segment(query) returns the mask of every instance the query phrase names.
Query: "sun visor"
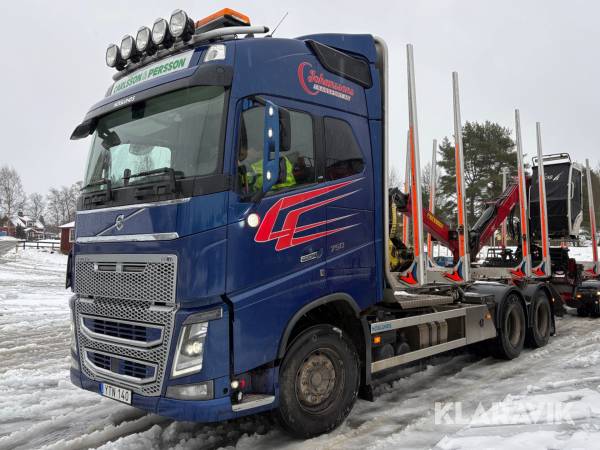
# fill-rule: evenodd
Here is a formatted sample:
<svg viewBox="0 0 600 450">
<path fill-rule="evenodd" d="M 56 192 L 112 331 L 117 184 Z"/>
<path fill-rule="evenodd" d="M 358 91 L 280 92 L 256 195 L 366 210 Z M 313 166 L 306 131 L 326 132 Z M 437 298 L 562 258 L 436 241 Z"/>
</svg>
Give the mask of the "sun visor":
<svg viewBox="0 0 600 450">
<path fill-rule="evenodd" d="M 207 63 L 199 66 L 197 70 L 189 77 L 182 78 L 137 92 L 132 93 L 126 90 L 113 97 L 107 97 L 105 100 L 88 112 L 81 124 L 77 126 L 71 136 L 72 140 L 84 138 L 94 132 L 97 120 L 97 118 L 115 110 L 146 100 L 153 97 L 177 90 L 195 86 L 222 86 L 226 87 L 231 86 L 233 78 L 233 68 L 229 65 L 223 64 Z"/>
</svg>

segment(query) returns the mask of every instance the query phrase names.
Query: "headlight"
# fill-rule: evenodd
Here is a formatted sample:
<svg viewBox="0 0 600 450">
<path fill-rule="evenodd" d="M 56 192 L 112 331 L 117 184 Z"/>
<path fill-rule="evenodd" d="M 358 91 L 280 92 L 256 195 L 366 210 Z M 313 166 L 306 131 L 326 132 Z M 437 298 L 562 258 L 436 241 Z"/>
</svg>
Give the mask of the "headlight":
<svg viewBox="0 0 600 450">
<path fill-rule="evenodd" d="M 125 62 L 122 57 L 119 47 L 114 44 L 110 44 L 106 51 L 106 62 L 107 66 L 116 68 L 119 70 L 123 68 Z"/>
<path fill-rule="evenodd" d="M 148 27 L 144 26 L 137 31 L 136 37 L 136 47 L 140 53 L 144 52 L 148 55 L 154 54 L 156 50 L 156 45 L 152 42 L 151 37 L 151 31 Z"/>
<path fill-rule="evenodd" d="M 172 14 L 170 18 L 169 25 L 169 30 L 171 34 L 174 38 L 181 38 L 185 41 L 189 40 L 194 32 L 194 24 L 193 20 L 188 17 L 187 13 L 177 8 Z"/>
<path fill-rule="evenodd" d="M 176 377 L 191 373 L 200 371 L 202 368 L 204 344 L 208 329 L 208 322 L 196 323 L 184 326 L 181 331 L 178 343 L 174 362 L 173 363 L 172 376 Z"/>
<path fill-rule="evenodd" d="M 152 40 L 154 44 L 158 46 L 162 44 L 165 48 L 169 48 L 171 45 L 173 40 L 168 28 L 168 24 L 165 19 L 159 18 L 154 23 L 152 29 Z"/>
</svg>

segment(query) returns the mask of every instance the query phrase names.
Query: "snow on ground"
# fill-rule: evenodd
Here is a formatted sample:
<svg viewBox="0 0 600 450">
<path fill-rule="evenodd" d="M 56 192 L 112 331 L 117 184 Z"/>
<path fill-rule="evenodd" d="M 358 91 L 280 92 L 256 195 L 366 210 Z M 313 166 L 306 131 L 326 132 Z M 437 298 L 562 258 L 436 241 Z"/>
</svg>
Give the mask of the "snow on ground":
<svg viewBox="0 0 600 450">
<path fill-rule="evenodd" d="M 390 375 L 376 389 L 376 402 L 358 401 L 346 422 L 332 433 L 306 441 L 294 441 L 275 426 L 267 414 L 226 423 L 205 425 L 173 421 L 145 413 L 72 386 L 68 378 L 69 358 L 69 292 L 63 289 L 66 257 L 32 249 L 20 250 L 0 258 L 0 449 L 46 448 L 51 449 L 99 448 L 106 449 L 206 449 L 224 446 L 245 449 L 287 448 L 292 449 L 371 449 L 400 448 L 470 449 L 504 448 L 543 449 L 600 448 L 600 320 L 570 316 L 558 320 L 558 333 L 544 349 L 528 350 L 516 360 L 507 362 L 460 352 L 430 360 L 420 368 L 407 369 Z"/>
</svg>

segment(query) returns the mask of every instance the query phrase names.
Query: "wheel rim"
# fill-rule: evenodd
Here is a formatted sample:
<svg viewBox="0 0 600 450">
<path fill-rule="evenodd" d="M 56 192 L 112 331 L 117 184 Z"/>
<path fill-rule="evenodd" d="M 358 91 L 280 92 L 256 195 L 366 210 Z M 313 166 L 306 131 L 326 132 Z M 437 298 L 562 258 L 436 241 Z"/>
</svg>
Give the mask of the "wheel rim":
<svg viewBox="0 0 600 450">
<path fill-rule="evenodd" d="M 522 330 L 522 324 L 518 312 L 517 308 L 512 307 L 507 316 L 507 320 L 506 335 L 510 343 L 514 348 L 518 347 L 521 338 Z"/>
<path fill-rule="evenodd" d="M 343 382 L 343 370 L 341 370 L 340 359 L 333 351 L 322 349 L 317 349 L 308 354 L 304 359 L 298 370 L 296 377 L 296 394 L 299 402 L 305 410 L 315 413 L 325 410 L 336 398 L 334 392 L 338 391 Z"/>
</svg>

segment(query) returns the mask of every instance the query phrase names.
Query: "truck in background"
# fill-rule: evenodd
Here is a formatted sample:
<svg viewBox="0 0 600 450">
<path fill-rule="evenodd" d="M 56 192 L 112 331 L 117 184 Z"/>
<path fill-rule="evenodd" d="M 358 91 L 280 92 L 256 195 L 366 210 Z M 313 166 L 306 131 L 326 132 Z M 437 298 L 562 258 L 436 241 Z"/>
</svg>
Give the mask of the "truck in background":
<svg viewBox="0 0 600 450">
<path fill-rule="evenodd" d="M 396 272 L 390 264 L 390 195 L 387 184 L 389 148 L 388 50 L 383 40 L 370 35 L 320 34 L 285 40 L 269 36 L 267 27 L 253 26 L 244 14 L 227 9 L 195 22 L 181 9 L 115 44 L 107 48 L 106 64 L 118 70 L 105 97 L 92 107 L 72 134 L 72 140 L 92 136 L 84 183 L 76 218 L 76 240 L 69 262 L 66 285 L 73 289 L 72 312 L 71 381 L 78 386 L 150 412 L 180 420 L 212 422 L 273 410 L 285 429 L 296 436 L 311 437 L 335 428 L 347 417 L 357 397 L 372 399 L 372 382 L 388 370 L 447 351 L 483 342 L 498 358 L 516 359 L 526 343 L 537 348 L 549 342 L 552 295 L 544 280 L 521 287 L 497 282 L 468 282 L 469 264 L 459 264 L 449 275 L 426 281 L 423 275 L 419 148 L 412 46 L 407 46 L 411 180 L 415 258 L 407 270 Z M 460 257 L 469 262 L 464 219 L 458 229 Z M 454 130 L 461 130 L 457 74 L 454 78 Z M 456 146 L 458 164 L 462 164 L 462 144 L 459 131 Z M 460 179 L 457 188 L 460 205 L 465 186 Z"/>
</svg>

